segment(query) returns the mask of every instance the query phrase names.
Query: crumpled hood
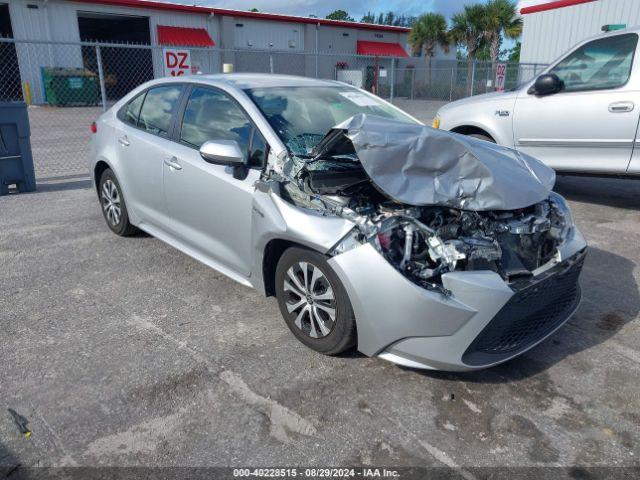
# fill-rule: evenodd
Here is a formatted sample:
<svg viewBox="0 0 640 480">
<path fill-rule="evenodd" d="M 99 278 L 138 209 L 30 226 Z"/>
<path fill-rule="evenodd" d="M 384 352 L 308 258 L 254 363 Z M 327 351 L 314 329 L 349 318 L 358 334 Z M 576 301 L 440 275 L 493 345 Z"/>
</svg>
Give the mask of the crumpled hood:
<svg viewBox="0 0 640 480">
<path fill-rule="evenodd" d="M 405 123 L 365 114 L 358 114 L 334 128 L 324 139 L 335 138 L 337 131 L 342 131 L 351 142 L 366 173 L 377 188 L 393 200 L 405 204 L 417 206 L 437 205 L 469 210 L 512 210 L 526 207 L 546 199 L 550 194 L 555 182 L 555 171 L 528 155 L 484 141 L 419 125 Z"/>
</svg>

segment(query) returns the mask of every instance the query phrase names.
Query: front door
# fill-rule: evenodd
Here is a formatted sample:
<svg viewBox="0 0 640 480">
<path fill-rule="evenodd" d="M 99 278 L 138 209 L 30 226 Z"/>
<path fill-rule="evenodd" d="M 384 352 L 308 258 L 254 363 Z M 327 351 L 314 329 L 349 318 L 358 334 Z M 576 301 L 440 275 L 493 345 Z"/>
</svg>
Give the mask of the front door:
<svg viewBox="0 0 640 480">
<path fill-rule="evenodd" d="M 172 159 L 164 167 L 164 185 L 165 199 L 171 219 L 171 231 L 184 242 L 235 273 L 249 276 L 252 257 L 251 225 L 254 184 L 259 179 L 266 156 L 266 145 L 261 135 L 238 104 L 227 94 L 214 88 L 194 86 L 191 91 L 176 133 L 178 142 L 172 144 Z M 232 167 L 207 163 L 199 154 L 199 147 L 207 140 L 236 140 L 243 151 L 249 168 L 246 178 L 234 178 L 234 171 Z"/>
<path fill-rule="evenodd" d="M 638 35 L 630 33 L 593 40 L 576 49 L 547 72 L 555 74 L 565 83 L 561 92 L 541 97 L 523 90 L 517 99 L 514 111 L 514 142 L 517 149 L 532 155 L 557 170 L 618 173 L 624 173 L 631 158 L 640 112 L 640 87 L 632 80 L 639 77 L 638 72 L 632 71 L 632 64 L 638 41 Z"/>
</svg>

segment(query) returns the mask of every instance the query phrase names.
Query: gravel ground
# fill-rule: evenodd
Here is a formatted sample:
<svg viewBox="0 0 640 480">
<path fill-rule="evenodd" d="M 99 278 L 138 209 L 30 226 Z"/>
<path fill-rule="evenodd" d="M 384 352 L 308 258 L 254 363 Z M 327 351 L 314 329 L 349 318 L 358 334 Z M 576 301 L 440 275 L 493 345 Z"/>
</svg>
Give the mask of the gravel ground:
<svg viewBox="0 0 640 480">
<path fill-rule="evenodd" d="M 0 363 L 4 366 L 0 381 L 0 466 L 146 465 L 253 466 L 287 465 L 500 466 L 637 466 L 640 455 L 640 344 L 638 276 L 640 225 L 640 184 L 634 181 L 560 177 L 557 189 L 569 198 L 577 223 L 591 244 L 581 282 L 585 298 L 575 317 L 551 338 L 518 359 L 486 371 L 464 374 L 413 371 L 356 354 L 335 358 L 322 356 L 304 347 L 288 332 L 273 298 L 266 299 L 147 235 L 123 239 L 112 234 L 104 224 L 94 192 L 85 181 L 41 185 L 36 193 L 0 197 L 0 326 Z M 26 441 L 5 409 L 12 408 L 29 419 L 32 437 Z"/>
</svg>

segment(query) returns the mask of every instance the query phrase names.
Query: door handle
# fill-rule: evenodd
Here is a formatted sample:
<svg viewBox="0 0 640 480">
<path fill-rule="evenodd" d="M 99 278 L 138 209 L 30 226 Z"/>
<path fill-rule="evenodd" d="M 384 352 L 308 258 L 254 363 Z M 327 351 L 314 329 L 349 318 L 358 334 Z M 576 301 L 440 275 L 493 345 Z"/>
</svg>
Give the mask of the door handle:
<svg viewBox="0 0 640 480">
<path fill-rule="evenodd" d="M 633 111 L 634 107 L 634 103 L 629 101 L 623 101 L 619 102 L 615 102 L 610 104 L 608 108 L 609 112 L 614 113 L 620 113 L 629 112 Z"/>
<path fill-rule="evenodd" d="M 164 164 L 175 170 L 180 170 L 183 168 L 182 167 L 178 162 L 176 157 L 171 157 L 170 159 L 166 159 L 164 160 Z"/>
<path fill-rule="evenodd" d="M 118 141 L 122 146 L 129 146 L 130 144 L 130 143 L 127 136 L 125 134 L 124 136 L 119 138 Z"/>
</svg>

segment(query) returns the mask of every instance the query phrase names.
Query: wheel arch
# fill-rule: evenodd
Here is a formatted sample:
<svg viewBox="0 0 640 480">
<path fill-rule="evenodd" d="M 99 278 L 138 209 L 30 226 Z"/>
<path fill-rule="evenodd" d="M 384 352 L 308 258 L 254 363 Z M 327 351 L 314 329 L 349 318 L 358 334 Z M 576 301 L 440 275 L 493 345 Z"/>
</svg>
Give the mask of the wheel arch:
<svg viewBox="0 0 640 480">
<path fill-rule="evenodd" d="M 266 297 L 275 296 L 275 275 L 278 262 L 286 250 L 292 247 L 302 248 L 322 254 L 324 252 L 311 248 L 307 245 L 290 240 L 281 238 L 273 238 L 265 246 L 262 258 L 262 278 L 264 289 L 264 293 Z"/>
<path fill-rule="evenodd" d="M 497 143 L 496 136 L 487 130 L 477 126 L 473 125 L 462 125 L 455 127 L 450 130 L 452 133 L 456 133 L 465 135 L 476 134 L 484 135 L 490 138 Z"/>
<path fill-rule="evenodd" d="M 94 167 L 93 174 L 94 186 L 99 194 L 99 185 L 100 179 L 105 170 L 112 169 L 110 165 L 104 160 L 99 160 Z"/>
</svg>

